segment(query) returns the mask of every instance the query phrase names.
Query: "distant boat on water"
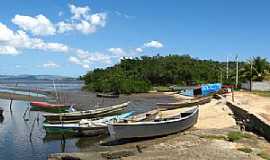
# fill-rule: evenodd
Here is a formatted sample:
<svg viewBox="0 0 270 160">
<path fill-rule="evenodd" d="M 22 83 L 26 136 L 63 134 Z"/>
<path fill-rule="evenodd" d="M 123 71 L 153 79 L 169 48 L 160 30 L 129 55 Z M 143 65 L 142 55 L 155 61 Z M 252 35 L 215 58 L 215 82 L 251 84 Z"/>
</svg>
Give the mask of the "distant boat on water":
<svg viewBox="0 0 270 160">
<path fill-rule="evenodd" d="M 97 93 L 96 95 L 97 97 L 110 98 L 119 98 L 119 94 L 113 93 L 106 93 L 108 94 L 104 93 Z"/>
</svg>

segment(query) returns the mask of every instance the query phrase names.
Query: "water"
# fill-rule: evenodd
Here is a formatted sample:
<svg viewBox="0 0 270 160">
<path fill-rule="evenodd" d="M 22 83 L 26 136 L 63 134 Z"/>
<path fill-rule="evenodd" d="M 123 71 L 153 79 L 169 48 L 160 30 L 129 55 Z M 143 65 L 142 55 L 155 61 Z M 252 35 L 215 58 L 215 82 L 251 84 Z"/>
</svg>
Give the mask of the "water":
<svg viewBox="0 0 270 160">
<path fill-rule="evenodd" d="M 17 90 L 23 90 L 30 91 L 28 90 L 35 91 L 54 91 L 54 87 L 53 82 L 52 80 L 0 80 L 0 86 L 1 88 Z M 84 83 L 83 81 L 75 80 L 56 80 L 54 82 L 57 89 L 58 90 L 80 90 Z"/>
<path fill-rule="evenodd" d="M 24 95 L 38 97 L 48 97 L 45 95 L 40 93 L 36 93 L 32 92 L 21 91 L 14 89 L 4 88 L 0 87 L 0 92 L 6 93 L 10 93 L 15 94 Z"/>
<path fill-rule="evenodd" d="M 4 110 L 4 120 L 0 124 L 0 160 L 38 160 L 46 160 L 49 153 L 53 153 L 66 152 L 73 152 L 82 150 L 89 147 L 97 145 L 99 138 L 93 137 L 76 138 L 66 139 L 64 144 L 61 135 L 59 139 L 55 136 L 51 136 L 51 138 L 47 135 L 45 131 L 42 127 L 42 123 L 43 119 L 40 112 L 31 112 L 26 114 L 30 121 L 24 121 L 23 118 L 24 113 L 28 106 L 28 102 L 22 101 L 13 101 L 12 112 L 9 111 L 9 100 L 4 100 L 0 99 L 0 105 Z M 33 130 L 31 141 L 30 140 L 30 133 L 34 120 L 35 124 Z M 39 123 L 35 120 L 37 116 L 41 117 L 40 118 Z M 85 146 L 84 142 L 89 142 Z"/>
</svg>

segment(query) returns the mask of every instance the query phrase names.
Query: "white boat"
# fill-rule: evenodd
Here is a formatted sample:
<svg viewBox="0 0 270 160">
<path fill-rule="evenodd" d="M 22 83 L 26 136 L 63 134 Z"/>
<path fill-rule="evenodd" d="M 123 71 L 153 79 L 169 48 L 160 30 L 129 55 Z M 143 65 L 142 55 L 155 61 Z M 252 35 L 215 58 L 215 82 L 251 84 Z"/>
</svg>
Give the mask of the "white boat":
<svg viewBox="0 0 270 160">
<path fill-rule="evenodd" d="M 108 124 L 108 129 L 111 137 L 115 140 L 126 139 L 137 138 L 141 138 L 154 137 L 167 135 L 175 133 L 182 131 L 191 127 L 197 122 L 199 111 L 199 107 L 195 107 L 184 112 L 178 113 L 177 115 L 166 117 L 158 117 L 152 120 L 143 121 L 135 122 L 118 122 L 110 124 Z"/>
</svg>

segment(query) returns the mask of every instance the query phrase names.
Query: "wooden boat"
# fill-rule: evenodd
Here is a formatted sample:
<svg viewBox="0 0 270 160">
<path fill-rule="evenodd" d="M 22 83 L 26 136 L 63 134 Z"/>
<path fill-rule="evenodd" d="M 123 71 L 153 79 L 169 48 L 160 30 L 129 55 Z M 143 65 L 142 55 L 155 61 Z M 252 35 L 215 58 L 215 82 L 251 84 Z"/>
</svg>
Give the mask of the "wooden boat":
<svg viewBox="0 0 270 160">
<path fill-rule="evenodd" d="M 200 98 L 188 100 L 180 102 L 172 103 L 157 103 L 158 108 L 161 109 L 174 109 L 183 107 L 187 107 L 191 106 L 200 105 L 207 103 L 209 103 L 211 101 L 211 97 L 200 97 Z"/>
<path fill-rule="evenodd" d="M 110 98 L 119 98 L 119 94 L 111 94 L 101 93 L 97 93 L 96 95 L 97 97 Z"/>
<path fill-rule="evenodd" d="M 75 121 L 79 121 L 82 119 L 89 119 L 93 118 L 109 116 L 110 115 L 114 115 L 123 112 L 127 107 L 129 103 L 130 102 L 126 102 L 126 103 L 121 104 L 107 107 L 94 109 L 94 110 L 81 111 L 77 111 L 68 113 L 50 114 L 43 114 L 43 115 L 48 122 L 51 123 L 61 123 L 67 121 L 71 121 L 73 124 Z"/>
<path fill-rule="evenodd" d="M 104 134 L 108 133 L 107 125 L 110 123 L 114 122 L 118 122 L 124 120 L 133 115 L 134 112 L 128 112 L 118 115 L 105 117 L 100 119 L 95 120 L 87 119 L 83 119 L 79 122 L 78 123 L 62 124 L 54 124 L 44 123 L 43 126 L 47 132 L 75 132 L 81 135 L 91 135 L 91 136 L 100 134 Z"/>
<path fill-rule="evenodd" d="M 36 101 L 32 101 L 31 103 L 30 101 L 31 109 L 32 110 L 40 110 L 52 112 L 66 112 L 66 111 L 70 106 L 71 105 L 59 104 L 53 104 L 45 102 Z"/>
<path fill-rule="evenodd" d="M 182 131 L 191 127 L 197 122 L 199 111 L 199 107 L 196 107 L 184 112 L 179 113 L 177 114 L 179 115 L 166 118 L 158 118 L 150 121 L 128 122 L 113 123 L 108 125 L 108 129 L 111 137 L 115 140 L 125 139 L 138 138 L 144 138 L 162 136 L 171 134 L 176 133 Z"/>
</svg>

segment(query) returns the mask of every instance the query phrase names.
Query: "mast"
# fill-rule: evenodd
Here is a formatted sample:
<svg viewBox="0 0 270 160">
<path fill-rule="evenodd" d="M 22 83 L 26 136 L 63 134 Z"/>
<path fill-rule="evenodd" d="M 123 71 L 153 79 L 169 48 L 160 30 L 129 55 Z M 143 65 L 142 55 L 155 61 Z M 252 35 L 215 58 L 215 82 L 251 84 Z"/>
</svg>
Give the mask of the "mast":
<svg viewBox="0 0 270 160">
<path fill-rule="evenodd" d="M 53 79 L 53 85 L 56 97 L 56 101 L 58 102 L 58 96 L 56 88 L 54 81 Z"/>
</svg>

